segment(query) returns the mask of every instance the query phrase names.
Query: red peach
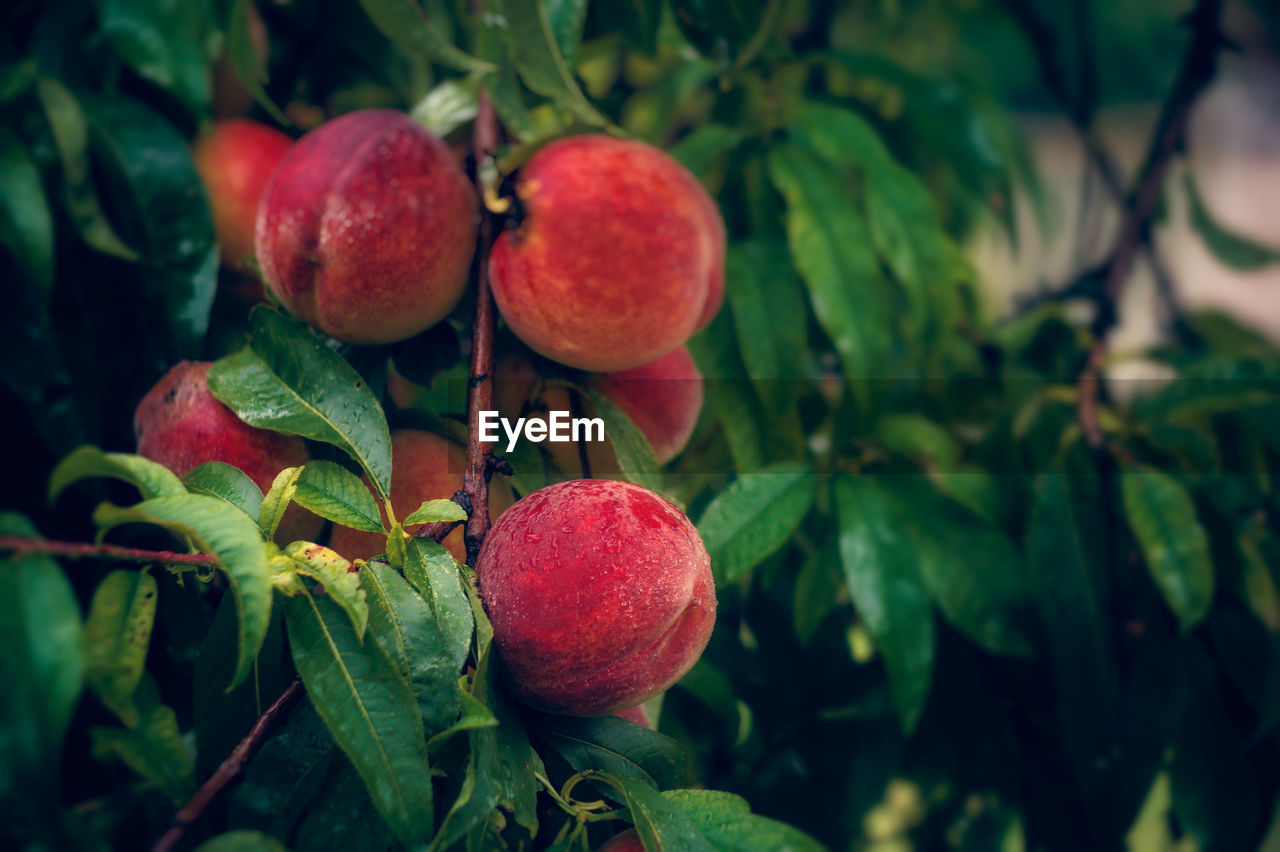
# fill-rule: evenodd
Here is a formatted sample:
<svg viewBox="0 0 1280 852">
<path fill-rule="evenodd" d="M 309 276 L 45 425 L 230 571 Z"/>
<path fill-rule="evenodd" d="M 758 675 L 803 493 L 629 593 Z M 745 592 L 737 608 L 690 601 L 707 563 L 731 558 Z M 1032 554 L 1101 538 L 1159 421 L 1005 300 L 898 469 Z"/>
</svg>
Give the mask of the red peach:
<svg viewBox="0 0 1280 852">
<path fill-rule="evenodd" d="M 511 330 L 534 350 L 551 359 L 584 370 L 613 372 L 637 367 L 669 353 L 689 339 L 707 308 L 718 235 L 710 224 L 709 201 L 699 182 L 671 156 L 647 144 L 601 135 L 586 135 L 557 140 L 538 151 L 521 170 L 516 191 L 526 214 L 518 229 L 500 234 L 491 253 L 489 270 L 495 301 Z"/>
<path fill-rule="evenodd" d="M 648 713 L 644 704 L 638 704 L 636 706 L 617 711 L 613 715 L 631 722 L 639 726 L 646 728 L 653 729 L 653 725 Z"/>
<path fill-rule="evenodd" d="M 293 145 L 293 140 L 281 131 L 243 118 L 215 122 L 212 131 L 199 137 L 193 146 L 193 159 L 208 193 L 222 264 L 243 271 L 251 271 L 254 251 L 254 231 L 259 201 L 268 182 L 280 161 Z"/>
<path fill-rule="evenodd" d="M 419 508 L 423 502 L 433 499 L 449 499 L 463 487 L 463 474 L 466 458 L 463 448 L 444 437 L 422 430 L 402 429 L 392 433 L 392 457 L 391 504 L 401 519 Z M 385 552 L 386 536 L 335 525 L 329 547 L 349 559 L 367 559 Z M 495 478 L 490 487 L 490 514 L 494 518 L 512 503 L 509 488 Z M 464 529 L 460 526 L 449 533 L 442 543 L 459 561 L 465 560 Z M 411 525 L 405 529 L 412 535 L 425 525 Z"/>
<path fill-rule="evenodd" d="M 601 480 L 573 480 L 537 490 L 508 509 L 490 529 L 476 563 L 479 588 L 494 629 L 494 641 L 515 694 L 535 709 L 571 715 L 603 715 L 637 705 L 671 686 L 694 665 L 709 640 L 715 617 L 716 599 L 709 558 L 696 529 L 680 510 L 655 493 L 630 483 Z"/>
<path fill-rule="evenodd" d="M 288 309 L 331 336 L 351 343 L 390 343 L 411 337 L 440 321 L 455 307 L 465 288 L 476 241 L 478 202 L 473 188 L 442 141 L 399 111 L 367 108 L 335 119 L 304 135 L 281 162 L 262 199 L 256 223 L 257 256 L 269 288 Z"/>
<path fill-rule="evenodd" d="M 134 423 L 138 454 L 165 466 L 180 476 L 209 461 L 220 461 L 241 469 L 265 494 L 281 469 L 305 464 L 310 457 L 302 438 L 248 426 L 233 411 L 214 397 L 208 386 L 207 377 L 212 362 L 183 361 L 172 367 L 143 398 L 136 409 Z M 310 540 L 317 536 L 322 526 L 321 519 L 297 506 L 291 506 L 275 536 L 278 541 Z"/>
</svg>

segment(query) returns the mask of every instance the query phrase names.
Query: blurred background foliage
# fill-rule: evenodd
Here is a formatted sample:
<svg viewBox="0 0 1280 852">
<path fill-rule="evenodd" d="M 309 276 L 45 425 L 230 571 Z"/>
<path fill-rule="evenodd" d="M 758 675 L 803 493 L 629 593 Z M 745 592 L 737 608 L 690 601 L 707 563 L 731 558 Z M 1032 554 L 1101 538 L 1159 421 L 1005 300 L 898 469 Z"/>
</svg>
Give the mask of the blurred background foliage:
<svg viewBox="0 0 1280 852">
<path fill-rule="evenodd" d="M 684 781 L 742 794 L 757 812 L 800 826 L 834 849 L 1237 849 L 1257 847 L 1272 830 L 1280 770 L 1280 548 L 1275 471 L 1280 357 L 1272 340 L 1225 313 L 1172 311 L 1161 344 L 1142 353 L 1165 377 L 1101 399 L 1102 448 L 1090 448 L 1075 415 L 1098 299 L 1035 299 L 995 319 L 967 245 L 993 230 L 1016 247 L 1029 236 L 1018 206 L 1036 210 L 1030 228 L 1059 228 L 1019 123 L 1026 115 L 1150 103 L 1164 98 L 1188 39 L 1184 2 L 1078 3 L 912 0 L 885 2 L 690 0 L 501 0 L 474 17 L 462 1 L 16 0 L 0 12 L 0 256 L 6 305 L 0 324 L 6 434 L 6 501 L 48 537 L 88 541 L 90 509 L 116 486 L 80 487 L 51 506 L 44 485 L 56 460 L 83 443 L 130 452 L 135 403 L 176 359 L 220 357 L 241 346 L 254 284 L 218 266 L 210 213 L 188 144 L 214 117 L 247 114 L 298 135 L 337 114 L 371 105 L 404 108 L 466 155 L 477 90 L 488 91 L 508 132 L 498 166 L 511 173 L 542 140 L 588 129 L 627 133 L 672 151 L 717 197 L 730 231 L 727 307 L 690 346 L 708 380 L 706 409 L 689 449 L 660 473 L 638 458 L 618 458 L 625 475 L 655 481 L 699 523 L 719 581 L 720 620 L 706 657 L 661 703 L 658 728 L 689 746 Z M 207 776 L 250 720 L 233 718 L 176 778 L 135 775 L 89 739 L 109 713 L 88 698 L 75 703 L 65 742 L 35 743 L 30 763 L 8 765 L 6 831 L 53 807 L 82 841 L 136 848 L 166 825 L 171 793 Z M 271 775 L 324 733 L 301 712 L 269 740 L 243 787 L 208 826 L 264 826 L 298 849 L 386 843 L 375 816 L 336 812 L 361 795 L 349 767 L 269 819 L 251 811 L 286 782 Z M 425 424 L 457 435 L 470 304 L 445 324 L 395 347 L 339 347 L 381 395 L 388 361 L 422 387 L 408 411 L 386 404 L 392 425 Z M 160 609 L 146 669 L 182 733 L 192 731 L 199 649 L 217 623 L 218 591 L 158 576 Z M 1250 269 L 1275 263 L 1275 251 L 1221 225 L 1201 207 L 1194 227 L 1223 264 Z M 570 475 L 529 449 L 512 459 L 522 491 Z M 1265 49 L 1280 37 L 1274 6 L 1238 4 Z M 107 567 L 82 562 L 67 569 L 82 611 Z M 1065 82 L 1065 97 L 1044 79 L 1046 51 Z"/>
</svg>

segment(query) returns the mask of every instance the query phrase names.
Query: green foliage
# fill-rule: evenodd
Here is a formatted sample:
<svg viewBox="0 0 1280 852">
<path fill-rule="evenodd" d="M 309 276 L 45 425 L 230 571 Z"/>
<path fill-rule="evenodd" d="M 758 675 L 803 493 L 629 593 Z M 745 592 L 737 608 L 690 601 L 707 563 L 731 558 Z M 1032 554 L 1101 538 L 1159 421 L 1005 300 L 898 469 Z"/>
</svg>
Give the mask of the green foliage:
<svg viewBox="0 0 1280 852">
<path fill-rule="evenodd" d="M 1009 108 L 1050 105 L 1007 4 L 746 3 L 735 0 L 485 0 L 481 14 L 446 0 L 319 2 L 75 0 L 8 11 L 0 75 L 0 255 L 10 299 L 0 324 L 1 388 L 14 429 L 9 500 L 51 538 L 209 554 L 214 565 L 10 555 L 1 564 L 0 837 L 16 848 L 147 848 L 296 677 L 306 693 L 274 719 L 241 775 L 186 831 L 189 849 L 592 849 L 631 825 L 651 849 L 1036 848 L 1254 848 L 1274 825 L 1280 778 L 1280 511 L 1274 472 L 1280 464 L 1280 352 L 1267 337 L 1221 314 L 1180 314 L 1178 339 L 1146 352 L 1175 378 L 1099 401 L 1103 447 L 1087 446 L 1078 421 L 1078 379 L 1094 340 L 1056 305 L 993 322 L 965 249 L 985 228 L 1019 239 L 1015 200 L 1039 194 Z M 467 519 L 447 493 L 416 506 L 389 506 L 393 427 L 464 435 L 471 298 L 437 328 L 395 346 L 350 346 L 326 339 L 272 304 L 245 306 L 231 271 L 218 272 L 212 217 L 188 147 L 226 93 L 224 59 L 255 104 L 251 117 L 297 133 L 341 112 L 371 105 L 404 109 L 462 151 L 486 93 L 506 130 L 491 161 L 478 164 L 501 204 L 518 169 L 541 144 L 574 132 L 611 132 L 665 148 L 707 187 L 728 225 L 725 308 L 688 346 L 706 379 L 704 408 L 689 447 L 662 467 L 640 427 L 576 371 L 547 374 L 606 421 L 621 477 L 661 492 L 697 520 L 717 584 L 718 621 L 709 649 L 678 685 L 647 706 L 657 731 L 616 718 L 553 717 L 522 706 L 510 695 L 472 569 L 405 526 Z M 132 454 L 132 406 L 180 358 L 210 358 L 213 394 L 250 425 L 304 438 L 312 460 L 279 472 L 266 495 L 242 470 L 212 461 L 181 475 Z M 1177 52 L 1173 12 L 1151 3 L 1096 8 L 1098 103 L 1157 96 Z M 316 542 L 271 542 L 287 512 L 305 510 L 333 524 L 386 536 L 386 556 L 353 560 Z M 1277 253 L 1219 225 L 1186 174 L 1191 223 L 1218 260 L 1241 271 L 1264 268 Z M 574 475 L 540 445 L 522 442 L 505 457 L 520 495 Z M 1038 4 L 1073 54 L 1090 16 Z M 404 409 L 387 392 L 389 363 L 418 386 Z M 23 516 L 2 514 L 0 537 L 39 538 Z"/>
</svg>

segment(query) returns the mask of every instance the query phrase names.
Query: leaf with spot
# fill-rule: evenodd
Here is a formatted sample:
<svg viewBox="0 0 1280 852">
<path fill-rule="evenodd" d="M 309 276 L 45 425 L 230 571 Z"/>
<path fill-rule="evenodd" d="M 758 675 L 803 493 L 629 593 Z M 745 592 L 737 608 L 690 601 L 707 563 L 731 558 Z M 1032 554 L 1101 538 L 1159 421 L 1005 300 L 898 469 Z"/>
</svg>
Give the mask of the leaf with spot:
<svg viewBox="0 0 1280 852">
<path fill-rule="evenodd" d="M 319 584 L 311 593 L 326 596 L 340 607 L 347 615 L 359 641 L 363 642 L 370 615 L 366 594 L 361 582 L 361 574 L 351 570 L 351 562 L 329 548 L 306 542 L 293 542 L 284 549 L 283 555 L 292 562 L 292 571 L 311 578 Z"/>
<path fill-rule="evenodd" d="M 145 570 L 141 571 L 117 570 L 107 575 L 95 590 L 85 626 L 86 680 L 99 699 L 129 727 L 139 724 L 138 711 L 131 699 L 142 678 L 157 607 L 157 586 L 155 578 Z"/>
</svg>

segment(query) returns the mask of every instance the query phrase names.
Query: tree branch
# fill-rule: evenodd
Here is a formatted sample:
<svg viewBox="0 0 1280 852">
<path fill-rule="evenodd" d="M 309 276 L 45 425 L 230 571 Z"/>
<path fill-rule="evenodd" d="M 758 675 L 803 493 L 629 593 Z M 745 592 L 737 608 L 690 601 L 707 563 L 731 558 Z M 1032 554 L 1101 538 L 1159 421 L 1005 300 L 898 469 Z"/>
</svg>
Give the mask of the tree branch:
<svg viewBox="0 0 1280 852">
<path fill-rule="evenodd" d="M 218 566 L 216 558 L 207 554 L 178 553 L 171 551 L 157 551 L 123 547 L 117 545 L 54 541 L 16 536 L 0 536 L 0 551 L 8 551 L 18 556 L 35 553 L 74 559 L 92 558 L 139 562 L 160 563 L 168 565 Z"/>
<path fill-rule="evenodd" d="M 230 782 L 240 775 L 251 756 L 265 738 L 272 725 L 302 692 L 301 680 L 295 679 L 282 695 L 260 716 L 243 740 L 183 807 L 173 816 L 172 825 L 152 848 L 152 852 L 168 852 L 178 844 L 188 826 L 200 817 L 207 807 Z"/>
<path fill-rule="evenodd" d="M 1149 228 L 1174 156 L 1183 142 L 1194 102 L 1215 76 L 1217 52 L 1224 43 L 1219 26 L 1222 0 L 1199 0 L 1187 20 L 1192 28 L 1192 39 L 1185 52 L 1173 85 L 1166 98 L 1140 174 L 1141 178 L 1131 197 L 1111 254 L 1104 265 L 1103 292 L 1093 330 L 1096 338 L 1079 381 L 1078 418 L 1090 446 L 1098 450 L 1104 441 L 1098 420 L 1099 373 L 1106 354 L 1105 336 L 1116 323 L 1116 309 L 1139 248 L 1148 237 Z"/>
</svg>

